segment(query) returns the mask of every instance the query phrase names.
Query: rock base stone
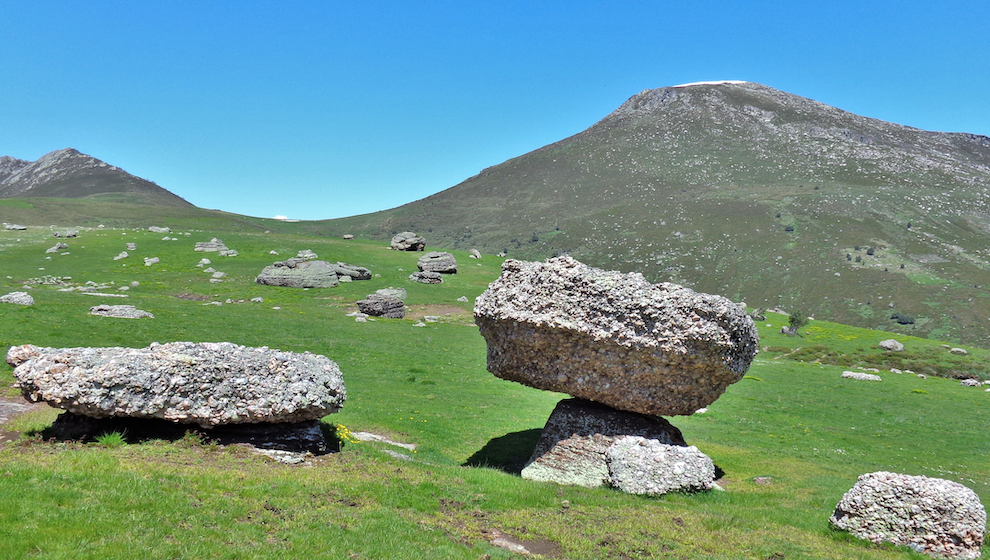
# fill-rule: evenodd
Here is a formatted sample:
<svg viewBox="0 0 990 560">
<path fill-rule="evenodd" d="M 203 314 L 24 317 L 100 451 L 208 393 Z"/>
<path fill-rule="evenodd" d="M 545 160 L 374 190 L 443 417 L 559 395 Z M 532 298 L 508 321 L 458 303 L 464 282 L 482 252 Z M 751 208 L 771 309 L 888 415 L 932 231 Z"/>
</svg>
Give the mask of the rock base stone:
<svg viewBox="0 0 990 560">
<path fill-rule="evenodd" d="M 686 446 L 680 431 L 664 419 L 635 413 L 620 411 L 607 406 L 579 399 L 566 399 L 559 403 L 548 420 L 531 458 L 521 472 L 522 478 L 559 484 L 592 487 L 607 485 L 610 478 L 606 453 L 616 439 L 625 436 L 637 436 L 669 445 Z"/>
</svg>

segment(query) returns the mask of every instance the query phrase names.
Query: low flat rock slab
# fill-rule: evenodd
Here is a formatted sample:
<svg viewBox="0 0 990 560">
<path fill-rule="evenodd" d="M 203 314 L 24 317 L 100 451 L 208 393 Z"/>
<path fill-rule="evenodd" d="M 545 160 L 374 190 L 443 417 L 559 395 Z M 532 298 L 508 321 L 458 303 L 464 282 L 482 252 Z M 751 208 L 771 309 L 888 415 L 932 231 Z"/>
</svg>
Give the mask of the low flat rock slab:
<svg viewBox="0 0 990 560">
<path fill-rule="evenodd" d="M 438 284 L 443 283 L 442 274 L 435 272 L 419 271 L 412 273 L 409 277 L 409 279 L 416 282 L 427 284 Z"/>
<path fill-rule="evenodd" d="M 755 356 L 759 344 L 757 328 L 741 306 L 721 296 L 700 293 L 671 283 L 651 284 L 638 273 L 625 274 L 589 267 L 566 255 L 542 262 L 504 261 L 501 276 L 476 300 L 474 317 L 488 345 L 488 369 L 497 377 L 606 404 L 618 409 L 652 415 L 689 415 L 715 401 L 729 385 L 741 380 Z"/>
<path fill-rule="evenodd" d="M 392 297 L 375 294 L 370 294 L 366 299 L 357 301 L 357 305 L 360 312 L 370 316 L 402 319 L 405 315 L 405 307 L 402 300 Z"/>
<path fill-rule="evenodd" d="M 974 491 L 958 483 L 942 479 L 880 471 L 861 475 L 855 485 L 842 497 L 830 519 L 832 525 L 855 536 L 875 543 L 886 542 L 904 546 L 937 558 L 975 559 L 980 557 L 985 534 L 987 518 L 985 509 Z"/>
<path fill-rule="evenodd" d="M 117 318 L 155 318 L 152 313 L 138 309 L 132 305 L 113 305 L 101 304 L 90 308 L 90 314 L 99 316 Z"/>
<path fill-rule="evenodd" d="M 339 409 L 345 400 L 345 390 L 341 372 L 336 364 L 324 356 L 314 354 L 285 352 L 265 347 L 255 348 L 240 346 L 228 342 L 214 343 L 175 342 L 164 344 L 154 343 L 146 348 L 48 348 L 29 345 L 11 347 L 6 358 L 21 386 L 23 395 L 31 402 L 44 401 L 54 407 L 94 418 L 117 417 L 153 418 L 208 427 L 230 424 L 296 422 L 318 419 Z"/>
<path fill-rule="evenodd" d="M 607 406 L 579 399 L 565 399 L 558 404 L 548 420 L 531 458 L 520 474 L 523 478 L 560 484 L 593 487 L 607 485 L 610 478 L 606 452 L 616 439 L 625 436 L 638 436 L 669 445 L 686 446 L 680 431 L 664 419 L 645 415 L 617 410 Z"/>
<path fill-rule="evenodd" d="M 308 260 L 301 258 L 292 258 L 285 261 L 276 262 L 272 265 L 265 267 L 255 281 L 259 284 L 273 286 L 300 288 L 331 288 L 339 285 L 339 279 L 335 269 L 335 265 L 325 261 L 315 260 Z"/>
</svg>

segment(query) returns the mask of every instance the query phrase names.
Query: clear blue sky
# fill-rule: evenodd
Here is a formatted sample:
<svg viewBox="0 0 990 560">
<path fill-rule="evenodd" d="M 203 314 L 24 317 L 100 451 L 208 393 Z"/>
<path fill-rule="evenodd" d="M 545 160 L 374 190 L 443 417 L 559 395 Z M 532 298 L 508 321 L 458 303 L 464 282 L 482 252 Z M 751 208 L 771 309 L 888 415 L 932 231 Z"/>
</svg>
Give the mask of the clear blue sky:
<svg viewBox="0 0 990 560">
<path fill-rule="evenodd" d="M 70 146 L 161 185 L 198 206 L 256 216 L 325 219 L 390 208 L 444 190 L 488 167 L 584 130 L 640 90 L 697 81 L 732 79 L 758 82 L 860 114 L 925 129 L 990 134 L 990 3 L 985 0 L 944 2 L 845 1 L 663 2 L 659 1 L 551 2 L 209 1 L 170 2 L 2 0 L 0 12 L 0 154 L 33 160 L 52 150 Z"/>
</svg>

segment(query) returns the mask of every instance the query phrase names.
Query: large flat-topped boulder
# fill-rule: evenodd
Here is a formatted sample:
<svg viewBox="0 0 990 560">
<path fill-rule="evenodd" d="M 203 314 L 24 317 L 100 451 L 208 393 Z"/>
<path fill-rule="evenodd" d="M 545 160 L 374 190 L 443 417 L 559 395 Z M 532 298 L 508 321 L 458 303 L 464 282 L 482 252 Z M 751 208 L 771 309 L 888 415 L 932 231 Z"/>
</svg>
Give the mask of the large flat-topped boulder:
<svg viewBox="0 0 990 560">
<path fill-rule="evenodd" d="M 474 315 L 488 346 L 488 369 L 497 376 L 541 389 L 562 392 L 623 410 L 652 415 L 689 415 L 715 401 L 729 385 L 742 379 L 758 349 L 758 334 L 753 322 L 742 307 L 721 296 L 703 294 L 671 283 L 651 284 L 638 273 L 624 274 L 590 267 L 564 255 L 544 262 L 504 261 L 502 274 L 476 301 Z"/>
<path fill-rule="evenodd" d="M 345 389 L 341 372 L 335 363 L 324 356 L 314 354 L 285 352 L 265 347 L 256 348 L 240 346 L 228 342 L 214 343 L 173 342 L 141 348 L 51 348 L 28 345 L 11 347 L 6 356 L 26 398 L 33 402 L 43 401 L 76 414 L 96 418 L 157 418 L 185 424 L 197 424 L 205 428 L 228 424 L 298 422 L 317 419 L 338 410 L 345 400 Z"/>
<path fill-rule="evenodd" d="M 426 254 L 418 259 L 417 266 L 420 271 L 427 272 L 433 272 L 443 274 L 457 274 L 457 265 L 455 257 L 451 253 L 445 252 L 439 252 L 433 251 Z"/>
<path fill-rule="evenodd" d="M 265 267 L 256 279 L 257 284 L 275 286 L 301 288 L 325 288 L 336 287 L 340 282 L 334 265 L 326 261 L 314 260 L 307 260 L 303 258 L 291 258 L 285 261 L 276 262 L 272 265 Z"/>
</svg>

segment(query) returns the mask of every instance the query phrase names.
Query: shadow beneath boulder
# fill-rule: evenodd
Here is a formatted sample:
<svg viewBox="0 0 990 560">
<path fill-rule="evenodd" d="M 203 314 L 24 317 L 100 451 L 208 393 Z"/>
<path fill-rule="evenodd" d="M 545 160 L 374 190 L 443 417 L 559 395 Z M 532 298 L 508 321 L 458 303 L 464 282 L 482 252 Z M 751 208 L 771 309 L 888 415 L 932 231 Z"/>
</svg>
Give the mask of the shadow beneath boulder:
<svg viewBox="0 0 990 560">
<path fill-rule="evenodd" d="M 215 442 L 222 445 L 239 444 L 248 444 L 258 448 L 296 452 L 307 452 L 320 455 L 339 451 L 339 442 L 335 436 L 333 427 L 324 425 L 317 420 L 300 422 L 235 424 L 206 428 L 193 424 L 183 424 L 157 419 L 123 418 L 96 418 L 65 412 L 40 434 L 44 439 L 92 441 L 105 434 L 120 433 L 129 444 L 150 440 L 178 441 L 190 433 L 200 436 L 203 441 Z"/>
<path fill-rule="evenodd" d="M 485 446 L 470 457 L 462 466 L 473 467 L 485 467 L 497 469 L 510 474 L 519 475 L 531 456 L 542 433 L 542 429 L 531 429 L 518 432 L 513 432 L 490 440 Z"/>
</svg>

